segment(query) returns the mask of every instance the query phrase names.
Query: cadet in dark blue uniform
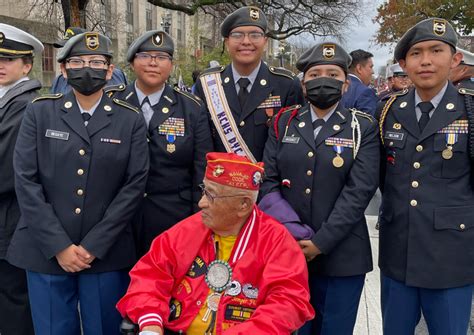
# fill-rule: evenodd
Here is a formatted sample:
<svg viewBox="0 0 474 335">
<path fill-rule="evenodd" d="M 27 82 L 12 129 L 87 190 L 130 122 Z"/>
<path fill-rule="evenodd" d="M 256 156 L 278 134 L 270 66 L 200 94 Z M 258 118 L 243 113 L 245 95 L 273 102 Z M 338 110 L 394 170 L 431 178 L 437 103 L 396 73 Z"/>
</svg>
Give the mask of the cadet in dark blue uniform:
<svg viewBox="0 0 474 335">
<path fill-rule="evenodd" d="M 0 156 L 1 160 L 0 167 L 0 334 L 7 335 L 30 335 L 34 333 L 27 291 L 26 274 L 24 270 L 14 266 L 5 260 L 10 241 L 20 217 L 20 212 L 14 187 L 13 153 L 15 144 L 23 115 L 27 105 L 37 96 L 37 92 L 41 87 L 41 83 L 37 80 L 27 78 L 32 69 L 34 56 L 39 54 L 44 50 L 41 42 L 33 36 L 15 27 L 0 22 Z"/>
<path fill-rule="evenodd" d="M 122 85 L 108 88 L 111 94 L 139 108 L 148 126 L 148 143 L 150 155 L 150 167 L 145 196 L 138 215 L 138 247 L 141 255 L 147 252 L 154 238 L 178 222 L 196 212 L 201 195 L 199 186 L 202 182 L 206 163 L 205 154 L 213 150 L 213 146 L 206 111 L 199 98 L 166 84 L 173 67 L 174 44 L 170 36 L 162 31 L 155 30 L 147 32 L 134 41 L 128 50 L 127 59 L 138 78 L 134 83 L 126 87 Z"/>
<path fill-rule="evenodd" d="M 351 58 L 338 44 L 329 42 L 316 45 L 301 56 L 296 67 L 304 72 L 303 83 L 308 102 L 304 107 L 296 106 L 279 113 L 271 130 L 264 152 L 265 172 L 266 176 L 261 191 L 264 196 L 260 204 L 279 201 L 278 212 L 288 203 L 297 215 L 292 215 L 315 232 L 302 238 L 299 242 L 308 262 L 310 276 L 311 302 L 316 311 L 316 318 L 300 330 L 298 334 L 334 334 L 343 335 L 352 333 L 366 273 L 372 270 L 372 258 L 364 211 L 378 186 L 379 166 L 379 144 L 376 121 L 370 115 L 354 110 L 349 110 L 340 106 L 341 95 L 348 89 L 347 71 Z"/>
<path fill-rule="evenodd" d="M 137 109 L 117 99 L 110 99 L 102 89 L 112 72 L 110 42 L 108 38 L 97 33 L 86 33 L 70 38 L 58 56 L 62 71 L 74 90 L 66 95 L 58 94 L 39 97 L 27 108 L 19 133 L 14 154 L 16 191 L 22 214 L 7 254 L 8 261 L 26 270 L 33 322 L 36 334 L 65 335 L 87 334 L 117 334 L 121 319 L 114 305 L 124 293 L 128 284 L 128 270 L 136 260 L 131 220 L 145 189 L 148 166 L 148 150 L 146 142 L 146 124 Z"/>
<path fill-rule="evenodd" d="M 224 42 L 232 60 L 230 65 L 213 68 L 203 71 L 196 84 L 196 94 L 205 102 L 210 114 L 213 126 L 213 137 L 217 151 L 228 151 L 254 158 L 257 161 L 261 161 L 271 119 L 273 115 L 277 113 L 280 108 L 303 102 L 303 98 L 300 83 L 290 71 L 280 68 L 269 67 L 261 60 L 267 43 L 266 31 L 267 27 L 267 21 L 263 12 L 258 7 L 242 7 L 226 17 L 221 26 L 221 33 L 224 38 Z"/>
<path fill-rule="evenodd" d="M 381 187 L 383 195 L 380 223 L 380 246 L 379 265 L 382 273 L 381 282 L 381 297 L 384 335 L 413 334 L 422 311 L 431 334 L 466 335 L 471 309 L 472 287 L 474 280 L 474 229 L 473 148 L 468 144 L 473 138 L 473 92 L 466 89 L 456 89 L 448 80 L 450 70 L 459 64 L 462 55 L 455 50 L 457 40 L 456 32 L 445 19 L 431 18 L 420 22 L 408 30 L 399 41 L 395 50 L 395 58 L 413 82 L 414 88 L 396 95 L 389 99 L 381 111 L 380 126 L 384 152 L 382 159 L 385 176 Z"/>
</svg>

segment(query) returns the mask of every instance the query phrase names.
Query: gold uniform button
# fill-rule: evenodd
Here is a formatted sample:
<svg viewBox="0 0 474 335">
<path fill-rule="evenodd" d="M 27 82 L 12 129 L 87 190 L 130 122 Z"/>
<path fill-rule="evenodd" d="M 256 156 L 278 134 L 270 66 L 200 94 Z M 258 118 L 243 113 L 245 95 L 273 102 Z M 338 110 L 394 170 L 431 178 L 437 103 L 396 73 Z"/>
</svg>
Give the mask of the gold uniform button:
<svg viewBox="0 0 474 335">
<path fill-rule="evenodd" d="M 80 208 L 76 208 L 75 210 L 75 214 L 80 214 L 81 213 L 81 209 Z"/>
<path fill-rule="evenodd" d="M 423 146 L 421 145 L 417 145 L 416 147 L 416 151 L 419 152 L 421 152 L 423 150 Z"/>
<path fill-rule="evenodd" d="M 418 162 L 414 162 L 413 166 L 415 169 L 419 169 L 421 166 L 422 165 Z"/>
<path fill-rule="evenodd" d="M 312 175 L 312 171 L 310 170 L 308 170 L 307 173 L 308 176 L 311 176 Z"/>
<path fill-rule="evenodd" d="M 305 191 L 306 194 L 310 194 L 311 193 L 311 189 L 307 188 Z"/>
<path fill-rule="evenodd" d="M 77 195 L 81 196 L 85 193 L 84 192 L 82 189 L 78 189 L 76 193 L 77 193 Z"/>
<path fill-rule="evenodd" d="M 84 154 L 86 153 L 84 149 L 80 149 L 79 152 L 80 155 L 82 156 L 86 155 Z"/>
<path fill-rule="evenodd" d="M 413 188 L 418 188 L 419 184 L 417 181 L 413 181 L 411 185 L 412 185 Z"/>
<path fill-rule="evenodd" d="M 84 174 L 84 170 L 82 169 L 78 169 L 77 172 L 77 174 L 81 176 L 82 175 Z"/>
<path fill-rule="evenodd" d="M 148 196 L 147 195 L 149 194 L 145 193 L 143 195 L 144 198 Z"/>
<path fill-rule="evenodd" d="M 465 224 L 460 224 L 459 228 L 462 230 L 466 229 L 465 228 Z"/>
<path fill-rule="evenodd" d="M 309 151 L 311 152 L 308 152 L 307 156 L 308 154 L 308 158 L 309 156 L 310 158 L 314 156 L 313 152 Z"/>
<path fill-rule="evenodd" d="M 239 125 L 241 127 L 245 126 L 245 121 L 241 121 Z"/>
<path fill-rule="evenodd" d="M 415 200 L 411 200 L 410 203 L 411 206 L 413 207 L 417 206 L 417 201 Z"/>
</svg>

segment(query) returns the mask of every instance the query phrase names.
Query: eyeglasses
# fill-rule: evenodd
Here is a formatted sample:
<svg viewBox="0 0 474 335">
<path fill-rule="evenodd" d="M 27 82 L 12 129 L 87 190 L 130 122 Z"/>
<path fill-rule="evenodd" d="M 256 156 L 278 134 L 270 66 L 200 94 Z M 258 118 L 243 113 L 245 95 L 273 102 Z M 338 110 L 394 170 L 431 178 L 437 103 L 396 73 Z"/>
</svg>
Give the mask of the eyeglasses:
<svg viewBox="0 0 474 335">
<path fill-rule="evenodd" d="M 199 187 L 201 190 L 203 196 L 206 196 L 210 203 L 214 203 L 214 200 L 220 198 L 240 197 L 245 196 L 243 195 L 232 195 L 216 196 L 211 194 L 206 188 L 204 184 L 200 184 Z"/>
<path fill-rule="evenodd" d="M 245 36 L 248 36 L 249 40 L 253 42 L 257 42 L 261 40 L 265 35 L 263 32 L 251 32 L 247 33 L 241 32 L 230 32 L 228 37 L 234 40 L 240 42 L 244 40 Z"/>
<path fill-rule="evenodd" d="M 109 62 L 105 60 L 94 59 L 89 61 L 78 58 L 71 58 L 67 60 L 66 59 L 66 63 L 70 65 L 68 66 L 72 69 L 80 69 L 84 68 L 86 64 L 91 68 L 94 69 L 103 69 L 104 67 L 109 65 Z"/>
<path fill-rule="evenodd" d="M 154 55 L 146 53 L 138 53 L 135 55 L 135 59 L 143 63 L 149 63 L 153 60 L 158 63 L 159 62 L 164 62 L 170 60 L 171 62 L 172 58 L 171 56 L 162 54 Z"/>
</svg>

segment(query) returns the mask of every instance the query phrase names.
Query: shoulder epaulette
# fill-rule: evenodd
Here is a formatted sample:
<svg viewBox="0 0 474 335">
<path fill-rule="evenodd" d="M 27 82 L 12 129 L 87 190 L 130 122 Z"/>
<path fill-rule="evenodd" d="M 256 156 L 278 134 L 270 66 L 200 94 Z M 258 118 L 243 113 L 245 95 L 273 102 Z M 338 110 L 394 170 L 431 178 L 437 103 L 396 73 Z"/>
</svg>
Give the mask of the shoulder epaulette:
<svg viewBox="0 0 474 335">
<path fill-rule="evenodd" d="M 357 116 L 359 116 L 368 119 L 371 123 L 375 121 L 375 118 L 371 115 L 367 113 L 361 111 L 353 108 L 349 108 L 351 109 L 349 110 Z"/>
<path fill-rule="evenodd" d="M 64 95 L 61 93 L 58 93 L 54 94 L 45 94 L 37 97 L 33 100 L 32 101 L 33 103 L 40 100 L 51 99 L 58 99 L 62 97 Z"/>
<path fill-rule="evenodd" d="M 271 73 L 282 76 L 287 77 L 291 79 L 293 79 L 295 78 L 295 74 L 292 72 L 284 68 L 280 67 L 276 67 L 270 66 L 269 69 Z"/>
<path fill-rule="evenodd" d="M 457 91 L 461 94 L 465 95 L 469 95 L 474 96 L 474 90 L 466 88 L 461 88 Z"/>
<path fill-rule="evenodd" d="M 217 66 L 219 67 L 214 67 L 206 69 L 203 71 L 201 73 L 199 77 L 200 77 L 207 74 L 222 72 L 225 68 L 225 66 Z"/>
<path fill-rule="evenodd" d="M 200 98 L 192 94 L 182 90 L 176 87 L 174 89 L 176 92 L 181 94 L 185 96 L 193 101 L 200 106 L 201 106 L 202 102 Z"/>
<path fill-rule="evenodd" d="M 131 110 L 137 113 L 139 113 L 139 109 L 137 107 L 133 106 L 130 104 L 122 100 L 115 98 L 114 97 L 113 102 L 121 106 L 126 107 L 126 108 Z"/>
<path fill-rule="evenodd" d="M 126 85 L 124 84 L 116 84 L 118 85 L 114 85 L 108 86 L 104 88 L 104 92 L 110 97 L 116 92 L 120 92 L 125 90 L 126 89 Z"/>
</svg>

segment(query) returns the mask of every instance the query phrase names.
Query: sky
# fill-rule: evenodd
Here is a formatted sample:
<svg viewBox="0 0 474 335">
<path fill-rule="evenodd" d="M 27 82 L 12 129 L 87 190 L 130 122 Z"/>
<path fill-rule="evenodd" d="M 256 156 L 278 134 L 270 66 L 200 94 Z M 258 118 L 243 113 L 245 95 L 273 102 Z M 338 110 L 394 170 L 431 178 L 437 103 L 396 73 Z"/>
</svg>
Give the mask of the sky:
<svg viewBox="0 0 474 335">
<path fill-rule="evenodd" d="M 392 59 L 393 51 L 388 46 L 384 47 L 375 44 L 372 40 L 378 28 L 378 24 L 372 22 L 372 19 L 377 15 L 377 7 L 385 1 L 383 0 L 363 0 L 366 8 L 363 12 L 365 14 L 360 19 L 360 23 L 347 31 L 343 36 L 344 40 L 340 42 L 347 52 L 358 49 L 366 50 L 373 54 L 375 76 L 377 75 L 380 67 L 386 65 L 388 60 Z M 322 42 L 324 40 L 320 40 L 304 37 L 299 38 L 304 44 L 311 45 Z"/>
</svg>

